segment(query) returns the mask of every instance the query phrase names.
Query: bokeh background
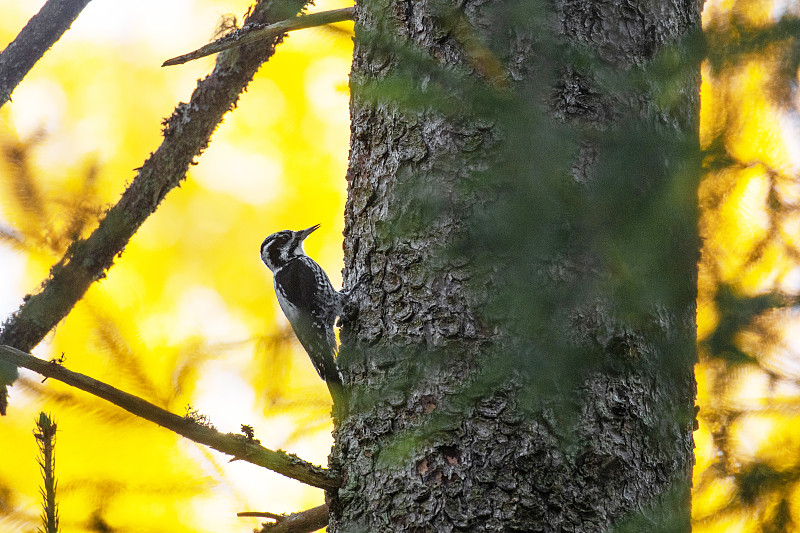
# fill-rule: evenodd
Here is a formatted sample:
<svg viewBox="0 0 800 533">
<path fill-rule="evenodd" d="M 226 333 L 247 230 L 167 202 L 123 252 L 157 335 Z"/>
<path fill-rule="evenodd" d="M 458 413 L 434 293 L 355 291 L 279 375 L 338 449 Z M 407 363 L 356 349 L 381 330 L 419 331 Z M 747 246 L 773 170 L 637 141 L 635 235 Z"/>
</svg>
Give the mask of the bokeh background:
<svg viewBox="0 0 800 533">
<path fill-rule="evenodd" d="M 800 5 L 796 2 L 770 1 L 706 1 L 703 23 L 709 49 L 703 65 L 701 128 L 704 174 L 699 195 L 704 246 L 700 267 L 698 306 L 699 363 L 696 368 L 700 428 L 695 432 L 696 454 L 693 509 L 696 531 L 776 532 L 800 530 L 800 501 L 797 494 L 800 469 L 800 318 L 797 295 L 800 291 L 800 130 L 798 79 Z"/>
<path fill-rule="evenodd" d="M 64 352 L 66 367 L 112 384 L 181 415 L 189 405 L 223 432 L 239 432 L 241 423 L 250 425 L 265 446 L 290 450 L 317 464 L 325 464 L 331 446 L 329 393 L 296 344 L 273 296 L 272 277 L 259 258 L 260 242 L 271 232 L 323 224 L 305 247 L 328 271 L 334 284 L 340 287 L 345 174 L 349 141 L 348 78 L 352 49 L 352 22 L 333 29 L 311 29 L 291 34 L 257 76 L 180 188 L 174 190 L 134 237 L 105 280 L 94 285 L 83 300 L 34 353 L 46 359 Z M 0 114 L 0 317 L 17 310 L 24 294 L 35 290 L 74 235 L 87 235 L 102 210 L 115 202 L 150 152 L 159 146 L 161 122 L 212 68 L 214 57 L 176 67 L 160 68 L 163 60 L 199 47 L 213 38 L 217 25 L 247 12 L 248 0 L 178 0 L 123 3 L 98 0 L 90 3 L 73 26 L 26 78 Z M 62 531 L 250 531 L 260 519 L 235 517 L 239 510 L 290 512 L 321 504 L 324 493 L 245 462 L 228 463 L 228 457 L 184 440 L 77 390 L 25 371 L 10 392 L 13 409 L 0 422 L 0 531 L 34 531 L 39 524 L 39 475 L 33 422 L 40 409 L 52 414 L 58 425 L 56 452 Z M 4 47 L 43 3 L 39 1 L 1 0 L 0 37 Z M 347 6 L 343 2 L 318 2 L 315 11 Z"/>
<path fill-rule="evenodd" d="M 349 130 L 347 79 L 352 48 L 352 23 L 293 33 L 263 68 L 184 181 L 146 222 L 114 266 L 34 353 L 46 359 L 64 354 L 66 365 L 183 415 L 189 408 L 206 416 L 219 430 L 238 432 L 241 424 L 251 425 L 264 446 L 291 450 L 304 458 L 324 465 L 331 446 L 328 393 L 292 337 L 274 299 L 271 276 L 257 256 L 261 240 L 272 231 L 323 224 L 305 246 L 340 287 L 341 242 Z M 703 69 L 701 128 L 705 178 L 699 194 L 704 242 L 698 301 L 699 352 L 694 513 L 696 531 L 792 531 L 800 521 L 800 317 L 795 300 L 800 288 L 800 182 L 800 131 L 796 41 L 780 21 L 800 11 L 793 1 L 706 1 L 703 23 L 711 44 Z M 13 101 L 0 109 L 0 318 L 16 310 L 24 294 L 34 291 L 74 236 L 87 234 L 104 208 L 115 202 L 142 162 L 160 143 L 160 123 L 212 67 L 213 57 L 171 68 L 158 67 L 164 60 L 209 42 L 220 22 L 247 11 L 247 0 L 183 0 L 124 3 L 95 0 L 14 92 Z M 0 419 L 0 531 L 34 531 L 39 524 L 40 498 L 34 423 L 40 410 L 51 412 L 59 427 L 56 451 L 62 531 L 250 531 L 260 520 L 235 517 L 240 510 L 296 511 L 321 504 L 323 493 L 244 462 L 228 463 L 226 457 L 182 439 L 79 391 L 24 371 L 11 391 L 9 416 Z M 41 0 L 0 0 L 0 41 L 4 46 L 42 5 Z M 325 0 L 313 10 L 345 7 L 346 3 Z M 746 47 L 747 32 L 768 37 Z"/>
</svg>

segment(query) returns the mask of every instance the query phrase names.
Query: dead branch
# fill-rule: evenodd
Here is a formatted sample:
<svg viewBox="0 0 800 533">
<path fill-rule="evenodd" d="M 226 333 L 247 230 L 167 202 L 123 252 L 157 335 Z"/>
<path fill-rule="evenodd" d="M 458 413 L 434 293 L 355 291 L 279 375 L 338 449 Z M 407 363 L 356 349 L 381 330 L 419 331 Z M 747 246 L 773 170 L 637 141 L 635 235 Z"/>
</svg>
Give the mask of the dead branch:
<svg viewBox="0 0 800 533">
<path fill-rule="evenodd" d="M 354 15 L 354 7 L 339 9 L 298 16 L 265 26 L 261 25 L 247 26 L 233 31 L 219 39 L 196 50 L 167 60 L 163 63 L 161 67 L 178 65 L 229 49 L 242 46 L 260 41 L 264 41 L 294 30 L 310 28 L 353 19 Z"/>
<path fill-rule="evenodd" d="M 287 516 L 264 511 L 265 512 L 259 512 L 251 511 L 249 512 L 238 512 L 236 517 L 256 517 L 273 519 L 277 522 L 284 520 Z"/>
<path fill-rule="evenodd" d="M 263 524 L 260 533 L 309 533 L 318 530 L 327 526 L 329 519 L 329 508 L 327 504 L 326 504 L 304 511 L 287 515 L 279 515 L 279 519 L 272 523 L 267 523 Z M 238 516 L 244 516 L 244 513 L 239 513 Z M 271 515 L 273 513 L 263 513 Z"/>
<path fill-rule="evenodd" d="M 18 367 L 24 367 L 49 378 L 58 380 L 110 402 L 135 415 L 150 421 L 189 439 L 234 457 L 271 470 L 306 484 L 327 490 L 333 490 L 339 486 L 339 482 L 330 471 L 307 462 L 292 454 L 268 449 L 258 444 L 244 435 L 223 434 L 212 428 L 198 423 L 190 417 L 183 417 L 165 410 L 138 397 L 125 392 L 85 375 L 68 370 L 59 364 L 42 360 L 12 347 L 0 345 L 0 360 Z"/>
</svg>

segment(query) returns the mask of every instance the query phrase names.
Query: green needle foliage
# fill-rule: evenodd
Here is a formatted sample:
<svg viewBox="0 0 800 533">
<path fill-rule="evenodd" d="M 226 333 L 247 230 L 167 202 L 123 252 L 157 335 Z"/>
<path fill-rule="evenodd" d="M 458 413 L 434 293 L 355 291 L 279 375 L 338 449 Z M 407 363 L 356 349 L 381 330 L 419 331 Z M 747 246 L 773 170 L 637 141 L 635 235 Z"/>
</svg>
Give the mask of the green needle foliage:
<svg viewBox="0 0 800 533">
<path fill-rule="evenodd" d="M 57 533 L 59 529 L 58 507 L 56 497 L 57 481 L 55 475 L 55 441 L 57 426 L 51 417 L 42 412 L 37 421 L 37 431 L 33 434 L 36 438 L 40 453 L 38 459 L 43 479 L 43 485 L 40 489 L 42 500 L 42 527 L 38 530 L 42 533 Z"/>
</svg>

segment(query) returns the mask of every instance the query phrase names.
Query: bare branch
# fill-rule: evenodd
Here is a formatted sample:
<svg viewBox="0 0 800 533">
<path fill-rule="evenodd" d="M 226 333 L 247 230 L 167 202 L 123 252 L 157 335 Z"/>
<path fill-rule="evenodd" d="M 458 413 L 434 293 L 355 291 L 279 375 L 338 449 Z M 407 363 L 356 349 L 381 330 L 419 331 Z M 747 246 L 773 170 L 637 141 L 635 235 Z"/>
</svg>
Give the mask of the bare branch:
<svg viewBox="0 0 800 533">
<path fill-rule="evenodd" d="M 240 95 L 262 63 L 271 57 L 283 36 L 276 36 L 270 44 L 242 47 L 237 57 L 219 61 L 211 74 L 199 82 L 189 103 L 180 103 L 164 125 L 162 145 L 143 163 L 136 176 L 115 206 L 108 210 L 98 226 L 87 239 L 73 242 L 62 259 L 52 268 L 39 293 L 27 297 L 23 305 L 0 328 L 0 344 L 13 346 L 25 352 L 30 351 L 72 308 L 94 282 L 105 277 L 107 270 L 140 226 L 156 209 L 165 196 L 184 179 L 189 166 L 206 147 L 212 134 L 226 112 L 234 107 Z M 251 24 L 264 24 L 298 14 L 309 0 L 266 0 L 256 3 L 245 22 Z M 6 385 L 16 378 L 14 369 L 0 364 L 0 414 L 5 414 L 7 401 Z"/>
<path fill-rule="evenodd" d="M 0 108 L 10 99 L 10 95 L 35 64 L 69 28 L 90 0 L 48 0 L 38 13 L 31 18 L 14 40 L 0 54 Z"/>
<path fill-rule="evenodd" d="M 354 7 L 338 9 L 299 16 L 266 26 L 245 26 L 241 29 L 235 30 L 221 38 L 194 51 L 166 60 L 161 67 L 178 65 L 229 49 L 273 38 L 278 35 L 294 30 L 310 28 L 353 19 L 354 15 Z"/>
<path fill-rule="evenodd" d="M 285 515 L 281 515 L 269 512 L 238 512 L 236 517 L 257 517 L 273 519 L 277 522 L 283 521 L 286 517 Z"/>
<path fill-rule="evenodd" d="M 309 533 L 324 528 L 329 523 L 329 508 L 327 504 L 326 504 L 304 511 L 287 515 L 275 515 L 271 513 L 238 513 L 237 516 L 264 516 L 277 520 L 273 523 L 266 523 L 262 525 L 261 533 Z"/>
<path fill-rule="evenodd" d="M 339 482 L 330 471 L 302 460 L 294 455 L 281 451 L 274 451 L 261 446 L 244 435 L 223 434 L 210 427 L 196 423 L 190 418 L 180 416 L 165 410 L 138 397 L 122 391 L 88 376 L 70 371 L 55 363 L 45 361 L 11 347 L 0 345 L 0 360 L 18 367 L 27 368 L 47 377 L 58 380 L 110 402 L 135 415 L 150 421 L 198 443 L 206 445 L 221 452 L 271 470 L 306 484 L 327 490 L 333 490 L 339 486 Z"/>
</svg>

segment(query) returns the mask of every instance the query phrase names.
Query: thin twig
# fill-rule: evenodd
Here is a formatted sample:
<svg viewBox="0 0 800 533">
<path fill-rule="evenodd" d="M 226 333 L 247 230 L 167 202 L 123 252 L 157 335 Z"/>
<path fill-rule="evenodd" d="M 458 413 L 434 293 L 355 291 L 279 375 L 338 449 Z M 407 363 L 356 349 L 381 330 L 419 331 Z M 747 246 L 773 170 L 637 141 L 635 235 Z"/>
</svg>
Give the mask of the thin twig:
<svg viewBox="0 0 800 533">
<path fill-rule="evenodd" d="M 238 512 L 236 517 L 252 517 L 267 518 L 272 519 L 278 522 L 285 520 L 286 516 L 268 512 L 264 511 L 264 512 L 247 511 L 245 512 Z"/>
<path fill-rule="evenodd" d="M 10 96 L 16 87 L 36 63 L 69 28 L 90 0 L 48 0 L 35 16 L 31 18 L 14 40 L 0 54 L 0 107 L 10 100 Z"/>
<path fill-rule="evenodd" d="M 270 450 L 248 439 L 243 435 L 223 434 L 210 427 L 199 424 L 190 417 L 183 417 L 165 410 L 138 397 L 122 391 L 88 376 L 70 371 L 59 365 L 52 362 L 45 361 L 11 347 L 0 345 L 0 360 L 21 367 L 27 368 L 47 377 L 58 380 L 110 402 L 135 415 L 150 421 L 189 439 L 245 461 L 267 468 L 283 475 L 312 486 L 332 491 L 339 486 L 339 482 L 329 470 L 314 465 L 286 452 Z"/>
<path fill-rule="evenodd" d="M 83 296 L 91 284 L 105 277 L 116 256 L 121 253 L 134 233 L 157 208 L 168 192 L 180 184 L 193 161 L 207 146 L 211 136 L 227 111 L 231 110 L 261 64 L 272 56 L 282 37 L 278 36 L 269 44 L 241 48 L 237 58 L 218 62 L 213 72 L 198 83 L 189 103 L 179 103 L 170 118 L 164 121 L 164 140 L 157 150 L 146 160 L 116 205 L 108 210 L 96 229 L 86 239 L 74 241 L 60 261 L 52 267 L 49 278 L 43 282 L 41 291 L 25 298 L 25 303 L 0 328 L 0 343 L 28 352 L 62 319 Z M 264 24 L 298 14 L 310 0 L 264 0 L 255 4 L 245 24 Z M 5 415 L 7 404 L 7 384 L 13 383 L 16 373 L 14 368 L 0 364 L 0 414 Z"/>
<path fill-rule="evenodd" d="M 281 520 L 271 523 L 267 523 L 263 524 L 260 533 L 309 533 L 326 527 L 329 521 L 329 508 L 327 504 L 326 504 L 304 511 L 287 515 L 281 515 Z"/>
<path fill-rule="evenodd" d="M 273 38 L 284 33 L 295 30 L 310 28 L 353 19 L 354 15 L 354 7 L 339 9 L 299 16 L 279 22 L 265 26 L 245 26 L 228 34 L 223 37 L 196 50 L 167 60 L 163 63 L 161 67 L 178 65 L 229 49 Z"/>
</svg>

